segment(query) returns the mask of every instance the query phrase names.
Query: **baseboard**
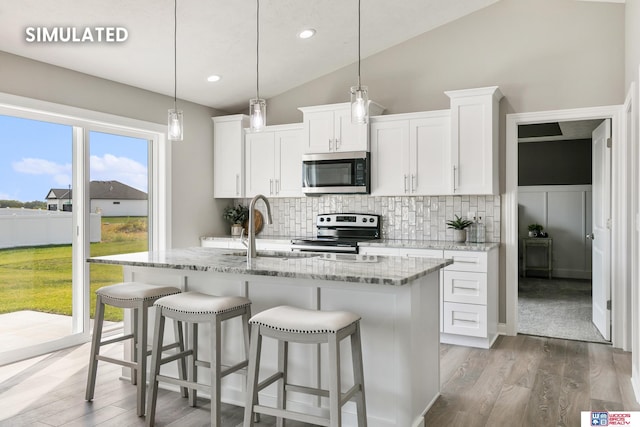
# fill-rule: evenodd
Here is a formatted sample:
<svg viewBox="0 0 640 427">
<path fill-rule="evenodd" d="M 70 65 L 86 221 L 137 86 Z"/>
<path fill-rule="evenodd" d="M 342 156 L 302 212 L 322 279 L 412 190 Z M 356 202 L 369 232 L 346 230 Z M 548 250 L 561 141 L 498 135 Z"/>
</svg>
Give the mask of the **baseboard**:
<svg viewBox="0 0 640 427">
<path fill-rule="evenodd" d="M 633 369 L 632 370 L 631 382 L 634 393 L 635 398 L 637 403 L 640 403 L 640 373 L 637 372 L 637 370 Z"/>
</svg>

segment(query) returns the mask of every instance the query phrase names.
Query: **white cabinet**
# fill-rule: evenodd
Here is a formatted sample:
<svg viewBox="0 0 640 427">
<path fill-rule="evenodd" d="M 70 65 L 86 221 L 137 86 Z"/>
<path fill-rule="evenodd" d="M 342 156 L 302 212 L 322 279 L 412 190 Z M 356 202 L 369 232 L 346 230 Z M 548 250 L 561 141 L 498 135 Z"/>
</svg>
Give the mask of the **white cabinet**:
<svg viewBox="0 0 640 427">
<path fill-rule="evenodd" d="M 303 112 L 304 138 L 304 153 L 316 153 L 348 151 L 368 151 L 368 124 L 351 124 L 351 118 L 350 103 L 333 104 L 298 108 Z M 370 102 L 370 115 L 380 115 L 384 108 L 374 103 Z"/>
<path fill-rule="evenodd" d="M 366 255 L 379 255 L 453 259 L 453 263 L 440 271 L 440 340 L 444 343 L 484 348 L 490 348 L 497 337 L 498 313 L 498 247 L 486 251 L 450 250 L 359 246 L 359 253 Z"/>
<path fill-rule="evenodd" d="M 453 182 L 453 194 L 499 194 L 499 165 L 498 160 L 499 102 L 503 95 L 496 86 L 492 87 L 444 92 L 450 97 L 451 107 L 451 154 L 452 158 L 451 171 Z"/>
<path fill-rule="evenodd" d="M 247 133 L 245 137 L 246 153 L 246 186 L 245 197 L 252 197 L 259 194 L 271 197 L 299 197 L 303 195 L 301 185 L 302 181 L 301 174 L 302 138 L 302 125 L 280 125 L 278 126 L 267 126 L 264 131 L 253 133 Z"/>
<path fill-rule="evenodd" d="M 231 115 L 225 116 L 213 117 L 214 129 L 214 197 L 219 198 L 235 198 L 244 196 L 244 130 L 249 124 L 249 117 L 246 115 Z"/>
<path fill-rule="evenodd" d="M 489 348 L 497 337 L 498 309 L 498 250 L 495 248 L 487 252 L 455 251 L 444 250 L 443 257 L 454 259 L 454 263 L 444 268 L 442 276 L 442 325 L 441 342 L 452 344 Z"/>
<path fill-rule="evenodd" d="M 449 170 L 450 156 L 450 117 L 448 109 L 440 111 L 373 117 L 371 121 L 371 129 L 372 195 L 377 196 L 412 195 L 436 195 L 449 194 L 451 182 Z"/>
</svg>

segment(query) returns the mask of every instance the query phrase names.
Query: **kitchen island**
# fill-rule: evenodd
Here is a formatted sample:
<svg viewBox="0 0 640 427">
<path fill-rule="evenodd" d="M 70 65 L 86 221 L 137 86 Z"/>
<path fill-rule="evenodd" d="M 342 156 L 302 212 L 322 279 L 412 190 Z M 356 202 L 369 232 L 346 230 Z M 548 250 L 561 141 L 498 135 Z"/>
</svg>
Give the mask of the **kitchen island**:
<svg viewBox="0 0 640 427">
<path fill-rule="evenodd" d="M 251 299 L 253 313 L 284 304 L 310 309 L 351 311 L 362 316 L 361 327 L 368 421 L 371 427 L 404 427 L 424 425 L 423 415 L 439 395 L 439 270 L 452 262 L 445 260 L 364 255 L 264 252 L 247 265 L 245 253 L 231 250 L 196 247 L 190 248 L 89 258 L 88 262 L 124 265 L 124 281 L 141 281 L 153 284 L 179 286 L 185 291 L 197 291 L 218 295 L 241 295 Z M 289 374 L 292 382 L 327 388 L 326 363 L 326 346 L 291 344 Z M 243 349 L 239 319 L 228 321 L 223 330 L 223 359 L 232 363 L 242 357 Z M 235 375 L 223 381 L 223 401 L 239 405 L 244 403 L 244 375 Z M 319 415 L 316 397 L 290 392 L 287 408 Z M 276 341 L 264 340 L 261 372 L 267 376 L 276 370 Z M 344 391 L 352 385 L 349 346 L 344 344 L 341 365 Z M 356 426 L 355 405 L 348 403 L 343 410 L 343 426 Z M 269 405 L 275 402 L 275 390 L 273 386 L 260 393 L 260 399 Z M 208 331 L 200 327 L 200 351 L 206 355 Z M 130 327 L 129 321 L 125 317 L 125 327 Z M 174 336 L 169 327 L 167 337 Z M 171 363 L 163 368 L 172 369 Z"/>
</svg>

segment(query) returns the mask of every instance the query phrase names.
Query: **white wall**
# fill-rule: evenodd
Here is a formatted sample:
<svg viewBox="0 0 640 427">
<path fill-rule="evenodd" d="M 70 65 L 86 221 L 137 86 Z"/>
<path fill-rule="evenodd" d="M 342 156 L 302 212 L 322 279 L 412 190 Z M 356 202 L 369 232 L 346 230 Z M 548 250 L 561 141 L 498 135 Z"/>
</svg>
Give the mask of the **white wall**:
<svg viewBox="0 0 640 427">
<path fill-rule="evenodd" d="M 0 91 L 11 94 L 162 124 L 166 123 L 167 109 L 172 106 L 174 100 L 170 97 L 35 61 L 0 51 Z M 213 150 L 212 146 L 213 134 L 211 116 L 220 114 L 217 110 L 178 100 L 179 108 L 184 109 L 185 138 L 183 142 L 172 144 L 172 243 L 174 247 L 198 246 L 200 236 L 223 232 L 227 228 L 221 216 L 225 203 L 213 200 Z"/>
<path fill-rule="evenodd" d="M 90 212 L 99 213 L 103 216 L 148 216 L 148 200 L 124 200 L 102 199 L 92 199 L 91 201 Z"/>
<path fill-rule="evenodd" d="M 585 237 L 591 228 L 591 209 L 592 201 L 590 185 L 556 185 L 554 186 L 522 186 L 518 188 L 518 234 L 521 239 L 528 236 L 527 226 L 532 223 L 540 223 L 553 241 L 553 277 L 587 279 L 591 279 L 591 241 Z"/>
</svg>

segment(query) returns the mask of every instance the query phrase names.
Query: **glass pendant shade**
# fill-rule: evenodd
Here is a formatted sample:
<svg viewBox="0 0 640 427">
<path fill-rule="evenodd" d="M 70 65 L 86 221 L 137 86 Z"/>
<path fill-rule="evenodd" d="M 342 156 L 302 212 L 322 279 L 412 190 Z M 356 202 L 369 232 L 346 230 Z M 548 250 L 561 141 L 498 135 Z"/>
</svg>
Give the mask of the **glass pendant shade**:
<svg viewBox="0 0 640 427">
<path fill-rule="evenodd" d="M 350 90 L 351 96 L 351 120 L 353 124 L 365 124 L 368 122 L 369 110 L 369 103 L 367 86 L 352 86 Z"/>
<path fill-rule="evenodd" d="M 168 139 L 171 141 L 183 141 L 183 114 L 182 110 L 170 109 L 168 111 Z"/>
<path fill-rule="evenodd" d="M 255 132 L 263 130 L 265 126 L 266 120 L 266 101 L 262 99 L 255 98 L 250 100 L 250 129 Z"/>
</svg>

